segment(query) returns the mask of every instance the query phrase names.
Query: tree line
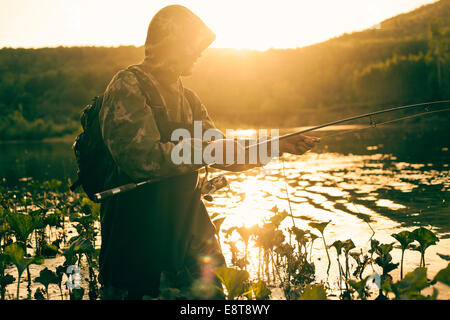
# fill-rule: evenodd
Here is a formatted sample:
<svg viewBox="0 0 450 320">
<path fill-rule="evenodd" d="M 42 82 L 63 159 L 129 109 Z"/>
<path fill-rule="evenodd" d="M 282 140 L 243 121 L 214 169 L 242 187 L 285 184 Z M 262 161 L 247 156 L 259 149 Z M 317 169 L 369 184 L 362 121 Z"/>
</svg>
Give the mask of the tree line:
<svg viewBox="0 0 450 320">
<path fill-rule="evenodd" d="M 450 98 L 450 24 L 447 16 L 450 11 L 450 1 L 444 0 L 437 3 L 383 22 L 379 28 L 348 34 L 314 45 L 298 49 L 257 51 L 226 49 L 208 49 L 198 63 L 192 76 L 183 80 L 185 85 L 196 90 L 215 122 L 225 125 L 278 127 L 309 125 L 388 106 L 429 101 Z M 23 49 L 4 48 L 0 50 L 0 139 L 38 139 L 72 134 L 80 130 L 79 117 L 81 109 L 96 95 L 101 94 L 114 74 L 126 66 L 143 61 L 144 47 L 123 46 L 118 48 L 86 47 Z M 441 18 L 428 18 L 444 11 Z"/>
</svg>

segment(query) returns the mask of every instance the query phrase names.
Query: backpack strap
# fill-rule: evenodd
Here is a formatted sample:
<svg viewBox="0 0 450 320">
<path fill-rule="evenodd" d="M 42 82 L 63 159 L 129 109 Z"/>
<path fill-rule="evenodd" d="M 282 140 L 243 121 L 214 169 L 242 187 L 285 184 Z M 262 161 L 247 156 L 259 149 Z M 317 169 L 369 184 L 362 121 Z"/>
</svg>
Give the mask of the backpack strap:
<svg viewBox="0 0 450 320">
<path fill-rule="evenodd" d="M 161 136 L 161 141 L 166 142 L 170 141 L 171 132 L 170 131 L 171 126 L 170 126 L 166 107 L 163 102 L 162 98 L 153 80 L 147 75 L 137 66 L 131 66 L 127 69 L 132 72 L 136 77 L 142 92 L 146 98 L 151 108 Z M 202 112 L 201 105 L 198 98 L 194 92 L 184 87 L 184 95 L 188 101 L 191 109 L 194 121 L 198 120 L 202 121 Z"/>
<path fill-rule="evenodd" d="M 191 90 L 186 88 L 184 88 L 184 94 L 189 103 L 192 112 L 193 118 L 194 121 L 198 120 L 199 121 L 203 120 L 202 119 L 202 115 L 201 104 L 200 104 L 196 94 Z"/>
<path fill-rule="evenodd" d="M 138 82 L 141 90 L 148 102 L 150 106 L 161 136 L 161 141 L 166 142 L 170 141 L 171 132 L 169 132 L 169 122 L 168 117 L 167 110 L 157 89 L 152 79 L 136 66 L 132 66 L 127 69 L 135 75 Z"/>
</svg>

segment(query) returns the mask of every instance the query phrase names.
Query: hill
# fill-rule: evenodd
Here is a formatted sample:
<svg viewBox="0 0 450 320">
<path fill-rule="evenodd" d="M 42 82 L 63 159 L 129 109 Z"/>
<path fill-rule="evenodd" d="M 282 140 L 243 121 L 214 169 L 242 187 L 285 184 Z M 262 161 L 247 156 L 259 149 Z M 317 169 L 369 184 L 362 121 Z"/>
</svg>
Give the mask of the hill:
<svg viewBox="0 0 450 320">
<path fill-rule="evenodd" d="M 378 28 L 343 35 L 321 43 L 302 48 L 287 50 L 269 50 L 264 52 L 227 49 L 208 49 L 200 60 L 192 77 L 184 79 L 186 87 L 194 88 L 208 108 L 209 112 L 217 122 L 244 125 L 274 127 L 308 125 L 387 106 L 428 101 L 450 97 L 450 0 L 442 0 L 381 22 Z M 94 96 L 102 92 L 115 72 L 131 64 L 140 62 L 143 57 L 143 47 L 118 47 L 120 48 L 88 47 L 25 49 L 0 49 L 0 139 L 33 139 L 66 134 L 77 130 L 80 109 Z"/>
</svg>

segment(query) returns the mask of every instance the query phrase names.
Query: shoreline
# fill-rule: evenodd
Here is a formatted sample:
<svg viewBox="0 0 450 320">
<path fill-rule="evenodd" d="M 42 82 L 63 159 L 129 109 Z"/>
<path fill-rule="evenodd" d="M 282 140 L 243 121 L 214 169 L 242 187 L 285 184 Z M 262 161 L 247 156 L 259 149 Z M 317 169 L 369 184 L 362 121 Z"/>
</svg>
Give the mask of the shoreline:
<svg viewBox="0 0 450 320">
<path fill-rule="evenodd" d="M 285 134 L 288 133 L 315 127 L 311 125 L 303 126 L 281 126 L 277 128 L 262 125 L 254 126 L 247 124 L 242 124 L 238 126 L 234 125 L 230 126 L 226 126 L 227 122 L 216 122 L 216 127 L 220 130 L 224 132 L 228 129 L 236 131 L 244 131 L 266 129 L 268 130 L 273 129 L 279 129 L 281 133 Z M 22 139 L 4 140 L 0 140 L 0 145 L 5 144 L 37 143 L 53 143 L 62 142 L 66 143 L 70 142 L 74 142 L 79 132 L 73 134 L 69 134 L 59 137 L 52 137 L 40 139 Z M 315 131 L 327 131 L 350 130 L 364 130 L 370 127 L 366 124 L 351 124 L 349 125 L 337 125 L 319 129 Z M 386 129 L 391 129 L 394 127 L 406 127 L 410 129 L 415 129 L 418 127 L 423 127 L 427 125 L 427 123 L 410 123 L 400 124 L 402 123 L 382 125 L 381 128 Z M 446 124 L 442 123 L 437 125 L 426 129 L 436 128 Z"/>
</svg>

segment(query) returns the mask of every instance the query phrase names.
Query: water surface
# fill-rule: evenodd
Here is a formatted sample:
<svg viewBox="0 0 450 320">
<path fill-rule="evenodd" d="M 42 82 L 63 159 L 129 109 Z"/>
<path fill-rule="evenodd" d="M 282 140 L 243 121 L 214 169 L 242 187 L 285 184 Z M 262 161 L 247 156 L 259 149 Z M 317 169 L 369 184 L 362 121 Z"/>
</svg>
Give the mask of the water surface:
<svg viewBox="0 0 450 320">
<path fill-rule="evenodd" d="M 369 249 L 371 236 L 384 243 L 395 242 L 390 234 L 423 226 L 436 232 L 441 240 L 427 251 L 427 264 L 430 278 L 448 264 L 436 254 L 450 254 L 450 160 L 450 131 L 448 127 L 396 126 L 357 131 L 344 134 L 341 127 L 331 131 L 322 131 L 314 134 L 323 137 L 322 143 L 312 151 L 302 156 L 286 156 L 264 167 L 241 173 L 226 173 L 230 185 L 213 196 L 215 201 L 206 203 L 210 213 L 217 213 L 226 218 L 222 226 L 222 231 L 234 226 L 249 226 L 261 224 L 273 214 L 271 210 L 275 205 L 281 210 L 291 210 L 296 219 L 285 219 L 281 227 L 289 227 L 293 224 L 300 228 L 309 229 L 308 222 L 332 221 L 325 231 L 328 245 L 337 240 L 352 239 L 357 248 Z M 55 178 L 65 180 L 75 178 L 75 163 L 70 142 L 0 143 L 0 176 L 12 184 L 25 176 L 40 180 Z M 320 280 L 326 280 L 327 261 L 322 241 L 314 241 L 313 258 Z M 419 265 L 419 252 L 408 251 L 405 256 L 405 272 L 411 271 Z M 257 266 L 257 249 L 250 243 L 251 266 Z M 440 298 L 450 298 L 449 287 L 439 286 Z M 400 250 L 393 249 L 394 262 L 399 262 Z M 223 252 L 229 257 L 228 246 L 222 241 Z M 338 270 L 333 266 L 330 273 L 336 275 Z M 332 262 L 334 261 L 334 250 L 330 250 Z M 329 282 L 335 281 L 337 277 L 330 276 Z M 254 277 L 256 270 L 251 267 L 250 271 Z M 398 278 L 398 269 L 392 272 Z M 224 172 L 212 172 L 216 175 Z"/>
</svg>

